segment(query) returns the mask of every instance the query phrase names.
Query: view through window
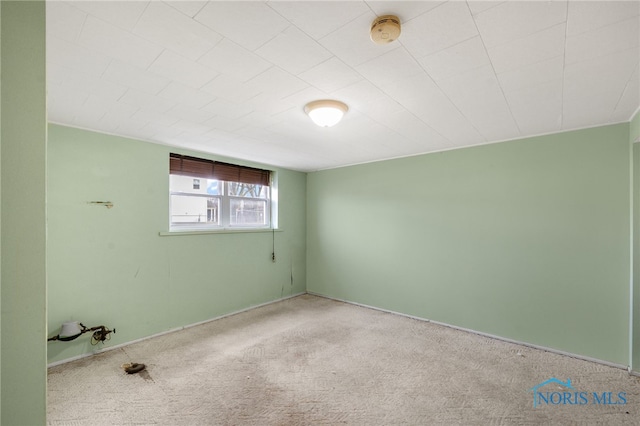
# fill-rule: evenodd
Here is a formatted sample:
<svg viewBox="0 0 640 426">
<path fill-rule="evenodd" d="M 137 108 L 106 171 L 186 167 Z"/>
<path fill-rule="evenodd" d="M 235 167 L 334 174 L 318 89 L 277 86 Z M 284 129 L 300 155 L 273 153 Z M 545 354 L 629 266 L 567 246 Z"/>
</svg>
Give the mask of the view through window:
<svg viewBox="0 0 640 426">
<path fill-rule="evenodd" d="M 170 183 L 170 223 L 172 230 L 181 229 L 252 228 L 265 228 L 271 225 L 270 205 L 271 199 L 270 189 L 269 180 L 263 177 L 257 178 L 253 176 L 258 169 L 253 169 L 205 160 L 171 154 Z M 232 177 L 237 175 L 238 181 L 220 179 L 216 176 Z M 239 168 L 234 175 L 229 172 L 231 166 Z M 223 173 L 216 170 L 218 164 L 220 169 Z"/>
</svg>

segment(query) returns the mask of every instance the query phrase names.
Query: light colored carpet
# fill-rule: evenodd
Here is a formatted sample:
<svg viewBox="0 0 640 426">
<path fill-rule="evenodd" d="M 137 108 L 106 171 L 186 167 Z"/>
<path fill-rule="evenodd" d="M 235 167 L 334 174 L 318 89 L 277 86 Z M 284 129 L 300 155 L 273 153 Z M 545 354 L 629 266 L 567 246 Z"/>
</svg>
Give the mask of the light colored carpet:
<svg viewBox="0 0 640 426">
<path fill-rule="evenodd" d="M 392 425 L 473 424 L 638 424 L 640 417 L 640 380 L 623 370 L 508 343 L 429 323 L 310 295 L 304 295 L 181 331 L 154 338 L 77 361 L 50 368 L 48 378 L 48 424 L 55 425 L 296 425 L 319 424 Z M 575 392 L 583 392 L 588 403 L 581 405 L 543 404 L 534 408 L 531 388 L 552 377 L 565 381 L 570 378 Z M 627 405 L 592 404 L 592 392 L 602 393 L 612 391 L 612 402 L 616 402 L 618 392 L 626 392 Z M 120 365 L 129 362 L 146 363 L 147 371 L 134 375 L 126 375 Z M 550 384 L 540 389 L 560 394 L 567 390 L 557 384 Z"/>
</svg>

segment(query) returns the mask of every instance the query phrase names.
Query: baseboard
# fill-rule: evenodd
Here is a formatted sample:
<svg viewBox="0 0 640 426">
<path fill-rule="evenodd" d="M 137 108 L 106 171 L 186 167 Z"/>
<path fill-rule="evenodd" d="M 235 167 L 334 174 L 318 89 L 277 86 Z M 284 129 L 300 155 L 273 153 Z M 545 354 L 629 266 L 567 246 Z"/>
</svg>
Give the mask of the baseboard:
<svg viewBox="0 0 640 426">
<path fill-rule="evenodd" d="M 640 372 L 636 372 L 632 370 L 628 366 L 577 354 L 520 341 L 515 340 L 475 330 L 461 327 L 437 321 L 402 313 L 356 302 L 351 301 L 328 296 L 310 291 L 307 291 L 308 294 L 353 305 L 388 313 L 435 324 L 462 331 L 498 340 L 544 351 L 582 360 L 596 363 L 616 368 L 627 370 L 632 375 L 640 377 Z"/>
<path fill-rule="evenodd" d="M 435 324 L 462 331 L 502 341 L 566 356 L 573 358 L 596 363 L 616 368 L 627 370 L 630 375 L 640 377 L 640 372 L 631 369 L 627 366 L 607 361 L 529 343 L 515 340 L 471 329 L 461 327 L 442 322 L 432 320 L 407 314 L 347 300 L 333 297 L 309 291 L 305 291 L 253 306 L 199 322 L 190 324 L 165 331 L 131 341 L 97 350 L 93 352 L 80 355 L 51 363 L 47 365 L 48 368 L 85 358 L 109 351 L 117 349 L 150 339 L 186 329 L 235 315 L 265 306 L 285 300 L 307 294 L 366 308 L 388 313 Z"/>
<path fill-rule="evenodd" d="M 97 350 L 93 352 L 84 354 L 58 361 L 53 362 L 48 364 L 47 367 L 48 368 L 96 355 L 113 350 L 128 346 L 133 344 L 164 335 L 183 330 L 235 315 L 255 309 L 306 294 L 306 292 L 301 292 L 295 294 L 276 299 L 275 300 L 252 306 L 216 317 L 202 321 L 175 328 L 151 335 L 116 345 Z"/>
</svg>

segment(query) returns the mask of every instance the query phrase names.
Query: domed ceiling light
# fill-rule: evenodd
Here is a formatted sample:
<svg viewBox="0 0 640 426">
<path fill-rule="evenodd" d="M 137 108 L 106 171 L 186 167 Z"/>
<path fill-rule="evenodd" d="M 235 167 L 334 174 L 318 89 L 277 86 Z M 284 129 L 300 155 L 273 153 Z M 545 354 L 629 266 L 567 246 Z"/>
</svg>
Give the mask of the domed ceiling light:
<svg viewBox="0 0 640 426">
<path fill-rule="evenodd" d="M 335 100 L 317 100 L 308 103 L 304 108 L 305 113 L 307 113 L 313 122 L 319 126 L 324 127 L 331 127 L 338 123 L 342 118 L 344 114 L 348 111 L 347 105 L 342 102 Z"/>
<path fill-rule="evenodd" d="M 382 45 L 388 44 L 399 38 L 401 31 L 401 26 L 399 18 L 394 15 L 384 15 L 376 18 L 372 23 L 370 34 L 371 39 L 374 43 Z"/>
</svg>

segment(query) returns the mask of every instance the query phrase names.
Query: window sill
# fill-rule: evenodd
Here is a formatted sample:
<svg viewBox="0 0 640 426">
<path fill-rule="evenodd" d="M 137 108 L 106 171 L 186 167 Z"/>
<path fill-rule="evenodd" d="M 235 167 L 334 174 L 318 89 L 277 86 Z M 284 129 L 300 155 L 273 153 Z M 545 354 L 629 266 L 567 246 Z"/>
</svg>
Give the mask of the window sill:
<svg viewBox="0 0 640 426">
<path fill-rule="evenodd" d="M 159 236 L 179 236 L 192 235 L 215 234 L 249 233 L 261 233 L 282 232 L 282 229 L 264 228 L 256 228 L 246 229 L 240 228 L 236 229 L 232 228 L 227 228 L 223 229 L 201 229 L 199 230 L 195 229 L 191 229 L 167 231 L 163 231 L 159 232 Z"/>
</svg>

